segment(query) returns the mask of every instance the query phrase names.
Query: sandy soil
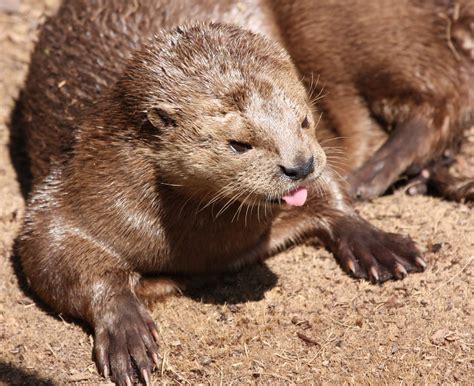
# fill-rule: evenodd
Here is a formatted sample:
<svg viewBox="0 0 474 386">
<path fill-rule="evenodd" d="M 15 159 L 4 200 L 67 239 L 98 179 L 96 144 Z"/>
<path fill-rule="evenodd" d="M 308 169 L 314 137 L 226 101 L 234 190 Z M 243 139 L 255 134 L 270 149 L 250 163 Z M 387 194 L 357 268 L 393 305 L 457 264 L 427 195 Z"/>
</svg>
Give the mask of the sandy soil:
<svg viewBox="0 0 474 386">
<path fill-rule="evenodd" d="M 249 268 L 238 274 L 219 277 L 199 291 L 170 299 L 156 306 L 153 314 L 160 328 L 162 364 L 153 377 L 156 383 L 290 384 L 295 383 L 399 384 L 474 383 L 474 295 L 474 218 L 472 210 L 466 205 L 451 203 L 428 197 L 408 197 L 402 191 L 360 206 L 360 210 L 368 219 L 388 230 L 411 234 L 425 252 L 429 267 L 425 273 L 413 275 L 404 280 L 379 286 L 353 280 L 342 272 L 327 252 L 308 246 L 296 248 L 269 260 L 267 264 Z M 2 0 L 0 8 L 10 2 L 9 12 L 0 11 L 0 315 L 0 384 L 92 384 L 107 383 L 98 374 L 91 358 L 92 332 L 83 326 L 59 318 L 24 292 L 14 268 L 12 245 L 20 225 L 24 204 L 7 148 L 9 139 L 8 118 L 25 74 L 36 30 L 44 15 L 53 12 L 56 0 L 31 0 L 20 2 Z M 458 167 L 474 174 L 474 139 L 472 135 Z"/>
</svg>

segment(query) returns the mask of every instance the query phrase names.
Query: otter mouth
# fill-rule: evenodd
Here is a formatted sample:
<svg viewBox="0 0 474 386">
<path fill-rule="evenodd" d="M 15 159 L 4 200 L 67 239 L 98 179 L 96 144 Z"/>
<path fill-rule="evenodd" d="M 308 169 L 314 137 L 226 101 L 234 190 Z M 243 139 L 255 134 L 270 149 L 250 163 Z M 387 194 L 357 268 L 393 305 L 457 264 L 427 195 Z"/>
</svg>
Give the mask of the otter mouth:
<svg viewBox="0 0 474 386">
<path fill-rule="evenodd" d="M 295 207 L 303 206 L 307 200 L 308 192 L 307 188 L 303 187 L 298 187 L 286 193 L 279 198 L 270 200 L 271 203 L 276 204 L 282 204 L 284 203 L 290 206 L 297 206 Z"/>
</svg>

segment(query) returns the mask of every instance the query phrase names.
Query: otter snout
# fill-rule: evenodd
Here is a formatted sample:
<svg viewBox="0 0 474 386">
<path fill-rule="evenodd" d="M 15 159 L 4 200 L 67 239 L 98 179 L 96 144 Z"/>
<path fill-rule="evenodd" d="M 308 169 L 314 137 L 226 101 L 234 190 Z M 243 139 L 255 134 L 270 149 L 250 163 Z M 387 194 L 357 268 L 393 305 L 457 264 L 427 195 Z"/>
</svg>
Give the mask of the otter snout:
<svg viewBox="0 0 474 386">
<path fill-rule="evenodd" d="M 310 158 L 304 161 L 297 163 L 296 165 L 290 166 L 279 165 L 281 170 L 284 175 L 294 181 L 302 179 L 306 177 L 310 174 L 314 172 L 314 156 L 311 156 Z"/>
</svg>

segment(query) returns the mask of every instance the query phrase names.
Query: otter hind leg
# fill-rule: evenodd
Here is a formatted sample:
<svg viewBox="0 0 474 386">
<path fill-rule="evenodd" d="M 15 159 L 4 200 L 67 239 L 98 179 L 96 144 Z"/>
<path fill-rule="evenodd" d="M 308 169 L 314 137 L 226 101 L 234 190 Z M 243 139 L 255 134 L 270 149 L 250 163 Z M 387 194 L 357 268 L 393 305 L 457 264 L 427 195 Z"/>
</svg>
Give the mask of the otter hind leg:
<svg viewBox="0 0 474 386">
<path fill-rule="evenodd" d="M 135 292 L 139 299 L 145 304 L 149 306 L 153 305 L 153 303 L 163 300 L 169 296 L 182 293 L 185 288 L 184 282 L 175 280 L 167 277 L 146 277 L 141 279 L 135 288 Z"/>
<path fill-rule="evenodd" d="M 327 151 L 329 163 L 336 158 L 336 168 L 338 162 L 344 161 L 339 167 L 338 171 L 343 173 L 344 175 L 354 168 L 362 166 L 369 158 L 372 153 L 383 144 L 387 137 L 387 135 L 380 123 L 375 120 L 368 108 L 365 101 L 361 98 L 357 91 L 352 89 L 345 90 L 333 92 L 324 99 L 324 112 L 317 130 L 317 137 L 321 141 L 323 148 Z M 337 154 L 330 154 L 335 151 L 331 148 L 336 144 L 340 146 L 335 149 Z"/>
</svg>

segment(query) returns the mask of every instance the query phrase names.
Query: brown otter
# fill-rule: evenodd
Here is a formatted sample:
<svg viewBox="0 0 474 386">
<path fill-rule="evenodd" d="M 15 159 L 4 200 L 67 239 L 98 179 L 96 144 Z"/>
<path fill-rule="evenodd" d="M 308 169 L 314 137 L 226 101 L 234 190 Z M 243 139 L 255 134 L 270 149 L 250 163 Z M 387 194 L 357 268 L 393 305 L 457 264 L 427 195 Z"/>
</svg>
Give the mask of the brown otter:
<svg viewBox="0 0 474 386">
<path fill-rule="evenodd" d="M 340 137 L 327 145 L 344 149 L 346 162 L 340 165 L 344 174 L 353 171 L 348 178 L 350 191 L 354 196 L 365 199 L 380 195 L 406 171 L 422 170 L 434 161 L 437 166 L 432 172 L 432 181 L 443 196 L 457 200 L 474 200 L 474 181 L 458 182 L 440 169 L 439 161 L 446 149 L 455 148 L 462 135 L 462 130 L 474 124 L 474 2 L 470 0 L 401 0 L 395 2 L 391 0 L 299 1 L 272 0 L 271 2 L 283 34 L 286 47 L 301 72 L 305 75 L 308 87 L 319 77 L 314 93 L 324 95 L 318 104 L 323 114 L 318 134 L 323 139 Z"/>
<path fill-rule="evenodd" d="M 378 281 L 403 277 L 409 272 L 421 270 L 426 266 L 412 240 L 382 231 L 367 223 L 353 210 L 333 174 L 314 135 L 316 123 L 312 115 L 311 102 L 287 53 L 277 44 L 258 34 L 222 24 L 202 23 L 159 31 L 184 21 L 183 3 L 150 1 L 112 2 L 65 1 L 57 15 L 46 23 L 32 59 L 28 80 L 19 102 L 19 121 L 27 132 L 35 185 L 28 203 L 24 227 L 17 245 L 22 264 L 34 291 L 55 310 L 86 320 L 95 330 L 95 357 L 102 373 L 125 385 L 131 383 L 132 361 L 145 383 L 149 380 L 152 360 L 157 360 L 156 327 L 137 296 L 162 289 L 160 281 L 142 281 L 141 274 L 198 274 L 225 270 L 262 259 L 310 237 L 319 237 L 345 270 L 356 276 Z M 225 23 L 238 15 L 251 26 L 271 36 L 276 31 L 269 22 L 259 22 L 264 12 L 251 13 L 251 8 L 235 8 L 223 2 L 216 6 L 197 1 L 193 12 Z M 61 150 L 61 141 L 66 140 L 68 149 Z"/>
</svg>

